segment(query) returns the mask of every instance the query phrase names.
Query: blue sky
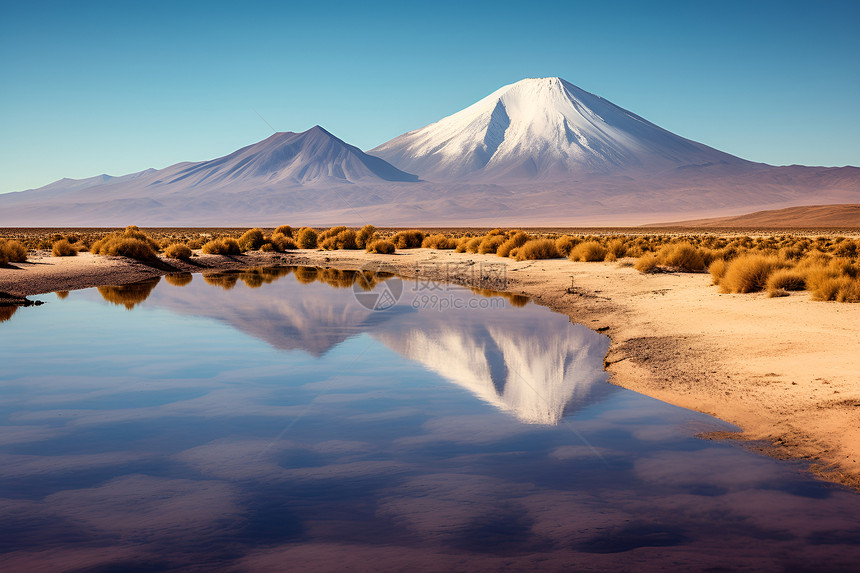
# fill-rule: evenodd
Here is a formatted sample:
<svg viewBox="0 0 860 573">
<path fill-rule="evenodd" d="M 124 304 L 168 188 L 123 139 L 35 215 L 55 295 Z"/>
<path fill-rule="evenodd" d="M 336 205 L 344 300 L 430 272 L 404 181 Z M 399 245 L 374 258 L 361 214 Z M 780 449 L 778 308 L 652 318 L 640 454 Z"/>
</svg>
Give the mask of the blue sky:
<svg viewBox="0 0 860 573">
<path fill-rule="evenodd" d="M 860 2 L 402 2 L 75 2 L 1 2 L 0 21 L 0 192 L 37 187 L 63 177 L 81 178 L 103 173 L 119 175 L 183 161 L 214 158 L 272 134 L 258 113 L 279 131 L 301 131 L 318 124 L 363 150 L 458 111 L 501 86 L 526 77 L 559 76 L 680 135 L 748 159 L 776 164 L 860 165 Z"/>
</svg>

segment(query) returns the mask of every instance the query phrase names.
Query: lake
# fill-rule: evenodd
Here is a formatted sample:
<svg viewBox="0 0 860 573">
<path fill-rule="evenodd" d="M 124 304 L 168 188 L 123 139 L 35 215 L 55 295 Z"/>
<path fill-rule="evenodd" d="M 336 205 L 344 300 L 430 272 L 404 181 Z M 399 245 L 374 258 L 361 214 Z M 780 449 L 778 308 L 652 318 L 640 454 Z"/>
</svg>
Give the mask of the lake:
<svg viewBox="0 0 860 573">
<path fill-rule="evenodd" d="M 813 479 L 800 463 L 776 461 L 728 444 L 695 438 L 701 432 L 736 429 L 727 423 L 610 385 L 602 364 L 609 338 L 520 297 L 406 279 L 383 273 L 283 267 L 198 275 L 176 275 L 135 284 L 37 296 L 47 304 L 0 313 L 0 567 L 5 571 L 309 571 L 728 570 L 853 571 L 860 560 L 860 495 Z"/>
</svg>

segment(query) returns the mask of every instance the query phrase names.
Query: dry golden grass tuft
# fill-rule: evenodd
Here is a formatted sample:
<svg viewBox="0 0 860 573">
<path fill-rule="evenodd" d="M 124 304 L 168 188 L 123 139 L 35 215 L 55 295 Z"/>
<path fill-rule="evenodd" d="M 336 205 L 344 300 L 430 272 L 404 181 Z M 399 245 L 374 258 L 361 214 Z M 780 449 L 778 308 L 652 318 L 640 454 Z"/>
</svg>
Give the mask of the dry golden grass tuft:
<svg viewBox="0 0 860 573">
<path fill-rule="evenodd" d="M 590 240 L 578 244 L 570 251 L 569 259 L 573 261 L 595 262 L 604 260 L 608 252 L 608 250 L 596 240 Z"/>
<path fill-rule="evenodd" d="M 712 284 L 717 285 L 720 281 L 724 275 L 727 267 L 727 261 L 724 259 L 716 259 L 709 265 L 708 270 L 712 278 Z"/>
<path fill-rule="evenodd" d="M 156 241 L 134 225 L 126 227 L 125 231 L 112 233 L 95 242 L 90 250 L 94 255 L 121 256 L 138 260 L 149 261 L 157 259 L 157 253 L 160 247 Z"/>
<path fill-rule="evenodd" d="M 366 251 L 370 253 L 381 254 L 393 254 L 397 248 L 393 242 L 386 240 L 375 240 L 366 247 Z"/>
<path fill-rule="evenodd" d="M 241 254 L 241 249 L 237 240 L 231 237 L 224 237 L 211 240 L 202 246 L 202 252 L 206 254 L 229 255 L 236 255 Z"/>
<path fill-rule="evenodd" d="M 296 238 L 297 246 L 302 249 L 313 249 L 317 247 L 318 239 L 318 235 L 315 230 L 308 227 L 302 227 L 298 232 Z"/>
<path fill-rule="evenodd" d="M 496 254 L 499 247 L 507 240 L 506 236 L 499 234 L 489 234 L 481 239 L 481 240 L 477 247 L 477 253 L 482 254 Z"/>
<path fill-rule="evenodd" d="M 356 247 L 359 249 L 366 249 L 367 245 L 375 240 L 377 233 L 376 228 L 372 225 L 367 224 L 361 228 L 356 235 Z"/>
<path fill-rule="evenodd" d="M 528 233 L 521 231 L 511 231 L 508 235 L 506 240 L 500 245 L 496 251 L 496 254 L 501 257 L 510 257 L 514 249 L 518 249 L 532 238 Z"/>
<path fill-rule="evenodd" d="M 164 255 L 169 258 L 184 260 L 190 259 L 193 253 L 188 246 L 183 243 L 177 243 L 179 242 L 168 245 L 164 250 Z"/>
<path fill-rule="evenodd" d="M 287 225 L 281 225 L 276 228 L 273 232 L 273 234 L 280 234 L 292 238 L 293 236 L 293 231 L 291 226 Z"/>
<path fill-rule="evenodd" d="M 25 262 L 27 259 L 27 249 L 23 244 L 16 240 L 9 240 L 0 238 L 0 265 L 5 265 L 11 262 Z"/>
<path fill-rule="evenodd" d="M 442 250 L 446 250 L 455 249 L 458 244 L 458 241 L 443 234 L 433 234 L 431 235 L 427 235 L 422 242 L 422 248 L 428 248 Z"/>
<path fill-rule="evenodd" d="M 258 228 L 254 228 L 248 230 L 240 236 L 238 240 L 239 246 L 242 251 L 252 251 L 259 250 L 263 245 L 266 242 L 265 235 L 262 229 Z"/>
<path fill-rule="evenodd" d="M 358 248 L 357 243 L 357 237 L 356 232 L 345 227 L 334 227 L 320 234 L 318 238 L 318 246 L 326 250 L 340 250 L 338 249 L 354 250 Z"/>
<path fill-rule="evenodd" d="M 644 273 L 651 273 L 660 271 L 658 257 L 653 253 L 646 253 L 637 260 L 634 266 L 635 270 Z"/>
<path fill-rule="evenodd" d="M 556 239 L 556 247 L 561 255 L 564 257 L 569 257 L 572 250 L 580 241 L 576 238 L 568 235 L 564 235 Z"/>
<path fill-rule="evenodd" d="M 657 252 L 657 257 L 659 264 L 676 270 L 691 272 L 704 271 L 706 267 L 706 261 L 699 249 L 688 242 L 682 242 L 665 245 Z"/>
<path fill-rule="evenodd" d="M 77 256 L 78 251 L 67 239 L 63 238 L 53 243 L 52 248 L 52 256 L 56 257 Z"/>
<path fill-rule="evenodd" d="M 554 241 L 550 239 L 531 239 L 519 247 L 516 254 L 516 260 L 521 261 L 526 260 L 549 259 L 561 257 Z"/>
<path fill-rule="evenodd" d="M 421 230 L 413 229 L 411 230 L 401 231 L 395 234 L 391 239 L 396 249 L 405 249 L 420 248 L 425 237 L 425 233 Z"/>
<path fill-rule="evenodd" d="M 767 281 L 766 287 L 769 293 L 777 291 L 801 291 L 806 289 L 806 278 L 804 273 L 796 269 L 785 268 L 777 270 L 770 275 Z"/>
<path fill-rule="evenodd" d="M 730 261 L 726 267 L 724 275 L 719 281 L 720 291 L 726 293 L 746 293 L 762 291 L 766 288 L 768 279 L 771 273 L 785 267 L 786 263 L 776 256 L 758 255 L 743 255 Z"/>
</svg>

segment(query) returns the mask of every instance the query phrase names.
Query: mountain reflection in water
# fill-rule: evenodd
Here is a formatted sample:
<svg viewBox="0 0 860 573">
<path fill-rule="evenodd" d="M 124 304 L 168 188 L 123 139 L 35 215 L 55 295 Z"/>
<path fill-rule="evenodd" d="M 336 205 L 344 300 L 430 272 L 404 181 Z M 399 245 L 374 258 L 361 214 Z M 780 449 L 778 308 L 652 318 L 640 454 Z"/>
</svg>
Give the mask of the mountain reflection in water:
<svg viewBox="0 0 860 573">
<path fill-rule="evenodd" d="M 434 296 L 451 298 L 447 305 L 467 307 L 473 293 L 498 298 L 489 307 L 446 312 L 420 306 L 426 284 L 405 280 L 403 294 L 395 307 L 377 312 L 359 304 L 349 289 L 371 290 L 396 277 L 392 273 L 305 267 L 273 267 L 203 274 L 206 283 L 231 291 L 241 280 L 248 288 L 227 293 L 197 283 L 195 288 L 159 289 L 151 301 L 153 306 L 163 307 L 179 313 L 211 317 L 283 350 L 300 349 L 319 357 L 348 338 L 364 333 L 494 406 L 517 417 L 521 422 L 553 425 L 579 406 L 589 404 L 611 391 L 603 366 L 603 358 L 608 348 L 608 338 L 581 325 L 572 325 L 566 317 L 538 308 L 520 310 L 529 300 L 525 297 L 457 286 L 433 287 Z M 296 280 L 281 284 L 276 293 L 256 289 L 292 273 Z M 127 286 L 129 292 L 152 292 L 151 286 Z M 319 282 L 335 289 L 306 288 Z"/>
<path fill-rule="evenodd" d="M 42 294 L 43 306 L 20 309 L 0 327 L 0 571 L 421 571 L 810 570 L 853 571 L 860 560 L 860 498 L 849 490 L 815 482 L 795 464 L 774 461 L 728 445 L 691 437 L 698 432 L 733 429 L 726 423 L 603 383 L 602 358 L 609 340 L 546 309 L 506 296 L 478 297 L 467 289 L 402 280 L 392 276 L 304 267 L 214 273 L 213 283 L 185 276 L 120 287 L 74 291 L 65 299 Z M 385 311 L 368 310 L 363 293 L 387 291 L 398 303 Z"/>
</svg>

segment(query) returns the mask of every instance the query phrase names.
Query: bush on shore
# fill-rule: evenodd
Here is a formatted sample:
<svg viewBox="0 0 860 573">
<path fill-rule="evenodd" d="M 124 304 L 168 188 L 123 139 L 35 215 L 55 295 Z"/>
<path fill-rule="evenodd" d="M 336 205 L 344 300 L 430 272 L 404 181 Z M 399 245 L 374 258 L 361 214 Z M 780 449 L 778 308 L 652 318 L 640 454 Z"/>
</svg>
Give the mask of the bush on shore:
<svg viewBox="0 0 860 573">
<path fill-rule="evenodd" d="M 375 240 L 377 232 L 375 226 L 367 224 L 361 228 L 356 235 L 356 245 L 358 249 L 366 249 L 367 245 Z"/>
<path fill-rule="evenodd" d="M 169 258 L 184 260 L 189 259 L 193 254 L 191 249 L 186 244 L 177 242 L 169 245 L 164 249 L 164 255 Z"/>
<path fill-rule="evenodd" d="M 112 233 L 95 242 L 89 250 L 95 255 L 120 256 L 140 260 L 148 261 L 157 259 L 157 253 L 160 247 L 157 242 L 148 235 L 140 230 L 136 225 L 126 227 L 125 231 Z"/>
<path fill-rule="evenodd" d="M 425 237 L 422 243 L 421 247 L 442 250 L 446 250 L 455 249 L 458 244 L 458 241 L 443 234 L 433 234 Z"/>
<path fill-rule="evenodd" d="M 597 241 L 592 240 L 577 244 L 570 252 L 569 259 L 573 261 L 595 262 L 604 260 L 608 252 L 606 248 Z"/>
<path fill-rule="evenodd" d="M 726 293 L 746 293 L 762 291 L 766 288 L 768 279 L 771 273 L 787 266 L 778 257 L 762 255 L 743 255 L 728 262 L 723 277 L 719 280 L 720 291 Z"/>
<path fill-rule="evenodd" d="M 415 229 L 402 231 L 397 233 L 391 238 L 390 242 L 393 243 L 396 249 L 405 249 L 420 248 L 424 240 L 425 236 L 425 232 Z"/>
<path fill-rule="evenodd" d="M 554 241 L 550 239 L 533 239 L 526 242 L 518 248 L 516 255 L 516 260 L 521 261 L 526 260 L 549 259 L 561 257 Z"/>
<path fill-rule="evenodd" d="M 281 225 L 274 230 L 273 234 L 280 234 L 292 238 L 293 236 L 293 231 L 291 226 L 287 225 Z"/>
<path fill-rule="evenodd" d="M 242 251 L 252 251 L 259 250 L 266 241 L 264 233 L 261 228 L 254 228 L 248 230 L 239 237 L 238 242 L 239 246 Z"/>
<path fill-rule="evenodd" d="M 241 254 L 241 249 L 237 240 L 231 237 L 224 237 L 211 240 L 202 246 L 202 252 L 206 254 L 229 255 L 236 255 Z"/>
<path fill-rule="evenodd" d="M 299 248 L 304 249 L 313 249 L 317 247 L 318 237 L 317 232 L 308 227 L 302 227 L 298 232 L 296 242 Z"/>
<path fill-rule="evenodd" d="M 390 241 L 386 240 L 376 240 L 371 243 L 366 247 L 366 251 L 370 253 L 381 254 L 392 254 L 395 252 L 396 248 L 395 244 Z"/>
<path fill-rule="evenodd" d="M 17 240 L 9 240 L 0 238 L 0 265 L 5 265 L 11 262 L 25 262 L 27 259 L 27 248 Z"/>
<path fill-rule="evenodd" d="M 56 257 L 77 256 L 78 251 L 67 239 L 63 238 L 53 243 L 52 248 L 52 256 Z"/>
</svg>

